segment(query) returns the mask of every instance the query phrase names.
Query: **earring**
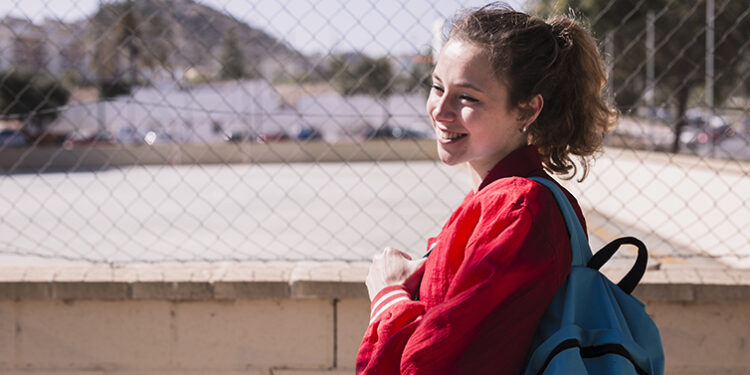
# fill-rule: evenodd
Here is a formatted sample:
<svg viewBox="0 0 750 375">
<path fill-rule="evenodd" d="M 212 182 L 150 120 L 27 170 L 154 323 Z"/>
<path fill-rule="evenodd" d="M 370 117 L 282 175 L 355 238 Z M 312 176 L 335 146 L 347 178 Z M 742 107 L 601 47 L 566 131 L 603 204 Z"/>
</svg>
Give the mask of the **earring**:
<svg viewBox="0 0 750 375">
<path fill-rule="evenodd" d="M 527 126 L 525 125 L 521 128 L 520 132 L 522 133 L 526 133 L 527 129 Z"/>
</svg>

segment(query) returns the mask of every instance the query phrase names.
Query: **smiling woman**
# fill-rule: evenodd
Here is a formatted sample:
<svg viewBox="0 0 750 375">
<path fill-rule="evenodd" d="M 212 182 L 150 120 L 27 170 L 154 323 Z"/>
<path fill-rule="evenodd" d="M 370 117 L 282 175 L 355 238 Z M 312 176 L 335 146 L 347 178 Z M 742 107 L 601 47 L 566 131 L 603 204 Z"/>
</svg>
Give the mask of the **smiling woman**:
<svg viewBox="0 0 750 375">
<path fill-rule="evenodd" d="M 546 21 L 499 5 L 491 5 L 463 14 L 454 22 L 431 77 L 433 81 L 426 108 L 435 132 L 440 160 L 449 165 L 465 163 L 472 174 L 473 188 L 436 237 L 428 240 L 428 257 L 414 261 L 404 252 L 389 247 L 373 260 L 366 282 L 372 303 L 370 323 L 357 356 L 357 371 L 361 374 L 519 374 L 523 368 L 535 331 L 545 310 L 571 269 L 571 251 L 567 229 L 557 203 L 548 189 L 530 178 L 552 179 L 547 171 L 572 177 L 578 172 L 571 158 L 582 159 L 582 179 L 587 175 L 587 158 L 600 147 L 602 134 L 612 127 L 615 113 L 601 95 L 605 84 L 604 65 L 591 35 L 577 21 L 560 16 Z M 566 190 L 565 195 L 585 231 L 585 221 L 576 199 Z"/>
<path fill-rule="evenodd" d="M 475 44 L 459 40 L 451 40 L 443 48 L 434 71 L 432 89 L 426 106 L 436 132 L 439 156 L 448 166 L 466 162 L 469 164 L 475 188 L 479 185 L 493 167 L 506 156 L 526 143 L 527 139 L 522 131 L 523 127 L 535 119 L 542 107 L 542 96 L 535 96 L 529 105 L 533 107 L 533 117 L 527 118 L 522 117 L 520 109 L 507 106 L 508 100 L 508 87 L 496 79 L 487 55 Z"/>
</svg>

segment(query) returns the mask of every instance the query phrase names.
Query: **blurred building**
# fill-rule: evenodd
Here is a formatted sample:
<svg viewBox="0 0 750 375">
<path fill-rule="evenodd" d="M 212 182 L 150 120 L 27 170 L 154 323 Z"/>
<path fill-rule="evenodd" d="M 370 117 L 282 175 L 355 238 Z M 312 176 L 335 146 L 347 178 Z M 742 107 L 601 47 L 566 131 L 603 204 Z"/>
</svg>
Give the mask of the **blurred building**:
<svg viewBox="0 0 750 375">
<path fill-rule="evenodd" d="M 41 70 L 46 67 L 48 56 L 45 31 L 42 28 L 25 19 L 10 17 L 5 17 L 0 22 L 0 69 L 5 69 L 11 66 L 22 66 L 35 71 Z"/>
<path fill-rule="evenodd" d="M 278 139 L 284 137 L 295 138 L 299 132 L 314 130 L 326 139 L 333 140 L 361 136 L 369 130 L 387 127 L 429 134 L 430 126 L 424 110 L 424 98 L 419 94 L 393 95 L 386 98 L 379 98 L 367 95 L 342 96 L 334 92 L 299 95 L 289 104 L 272 85 L 263 80 L 245 80 L 181 87 L 175 84 L 162 84 L 151 87 L 139 88 L 130 96 L 118 97 L 110 101 L 79 103 L 67 107 L 49 129 L 54 134 L 67 134 L 77 138 L 87 138 L 104 131 L 121 143 L 210 143 L 231 140 Z"/>
<path fill-rule="evenodd" d="M 6 69 L 13 66 L 26 68 L 35 71 L 46 71 L 56 76 L 62 77 L 68 74 L 74 74 L 81 79 L 93 79 L 93 71 L 88 67 L 90 58 L 85 46 L 85 41 L 81 27 L 77 24 L 70 24 L 55 20 L 47 19 L 40 26 L 27 19 L 7 16 L 0 20 L 0 69 Z"/>
</svg>

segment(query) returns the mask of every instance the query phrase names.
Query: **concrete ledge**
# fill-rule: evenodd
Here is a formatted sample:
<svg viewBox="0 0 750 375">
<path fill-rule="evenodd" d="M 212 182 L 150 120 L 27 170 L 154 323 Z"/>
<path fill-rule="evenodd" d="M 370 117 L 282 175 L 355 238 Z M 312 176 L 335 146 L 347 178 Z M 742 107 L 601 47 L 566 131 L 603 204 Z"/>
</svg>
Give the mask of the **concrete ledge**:
<svg viewBox="0 0 750 375">
<path fill-rule="evenodd" d="M 50 294 L 50 299 L 70 300 L 74 299 L 93 300 L 118 300 L 129 299 L 132 295 L 132 290 L 131 285 L 119 282 L 97 282 L 93 283 L 79 282 L 55 282 L 51 283 Z M 23 296 L 20 297 L 24 299 L 30 299 Z"/>
<path fill-rule="evenodd" d="M 222 282 L 213 283 L 213 298 L 218 299 L 249 299 L 272 298 L 288 298 L 291 296 L 289 283 L 283 282 L 271 282 L 265 281 L 243 282 Z"/>
<path fill-rule="evenodd" d="M 367 292 L 364 284 L 369 262 L 247 262 L 237 263 L 134 264 L 114 267 L 106 265 L 0 266 L 0 299 L 13 300 L 51 299 L 56 300 L 151 300 L 182 301 L 250 299 L 367 299 Z M 702 270 L 669 268 L 662 270 L 649 270 L 633 295 L 644 301 L 677 302 L 729 302 L 750 301 L 750 270 L 713 270 L 711 277 L 701 276 Z M 614 280 L 623 270 L 609 269 L 604 272 Z"/>
<path fill-rule="evenodd" d="M 248 142 L 238 143 L 228 142 L 209 144 L 104 145 L 90 145 L 69 149 L 45 146 L 29 148 L 5 148 L 0 151 L 0 171 L 91 170 L 136 165 L 222 164 L 229 163 L 259 163 L 388 161 L 393 160 L 438 160 L 434 139 L 389 139 L 385 140 L 343 140 L 332 142 L 322 140 L 304 141 L 285 141 L 269 143 Z M 706 159 L 690 155 L 680 155 L 658 152 L 606 147 L 617 155 L 626 156 L 637 153 L 639 160 L 655 160 L 661 163 L 676 163 L 689 167 L 709 168 L 713 171 L 728 171 L 745 174 L 750 168 L 750 162 Z"/>
<path fill-rule="evenodd" d="M 13 370 L 4 370 L 3 375 L 210 375 L 275 375 L 280 373 L 274 371 L 270 371 L 263 369 L 257 369 L 251 368 L 244 370 L 205 369 L 195 370 L 190 369 L 170 370 L 143 370 L 113 369 L 101 370 L 97 369 L 75 370 L 44 369 L 40 370 L 35 369 Z M 310 374 L 331 374 L 335 375 L 344 374 L 350 375 L 353 372 L 310 372 Z M 304 372 L 298 373 L 294 372 L 294 374 L 304 375 Z"/>
<path fill-rule="evenodd" d="M 273 370 L 271 375 L 349 375 L 353 374 L 351 370 L 347 371 L 337 370 Z"/>
<path fill-rule="evenodd" d="M 692 301 L 695 299 L 695 284 L 673 284 L 661 283 L 647 284 L 641 283 L 633 293 L 635 297 L 643 301 L 658 301 L 669 302 Z"/>
<path fill-rule="evenodd" d="M 295 281 L 290 283 L 257 281 L 237 282 L 156 282 L 142 283 L 86 281 L 78 282 L 0 282 L 0 300 L 100 300 L 104 301 L 123 300 L 150 300 L 183 301 L 250 299 L 361 299 L 368 298 L 364 282 L 344 282 L 329 280 L 331 281 Z M 750 301 L 750 285 L 725 285 L 643 283 L 634 291 L 634 296 L 643 301 L 676 302 L 735 302 Z"/>
<path fill-rule="evenodd" d="M 214 294 L 213 287 L 210 283 L 204 282 L 157 282 L 138 282 L 130 284 L 122 283 L 130 288 L 130 295 L 122 299 L 148 300 L 146 299 L 167 300 L 178 300 L 185 301 L 214 299 Z"/>
<path fill-rule="evenodd" d="M 437 150 L 433 139 L 390 139 L 386 140 L 343 140 L 331 143 L 322 140 L 308 141 L 285 141 L 269 143 L 246 142 L 242 143 L 186 144 L 126 145 L 89 145 L 67 150 L 61 147 L 8 148 L 0 149 L 0 171 L 9 172 L 19 171 L 74 170 L 102 169 L 136 165 L 224 164 L 229 163 L 266 163 L 366 161 L 417 160 L 437 160 Z"/>
<path fill-rule="evenodd" d="M 733 302 L 750 301 L 750 285 L 696 285 L 695 292 L 696 292 L 695 301 L 702 302 Z"/>
<path fill-rule="evenodd" d="M 369 320 L 370 305 L 364 284 L 369 263 L 323 262 L 249 262 L 235 263 L 133 264 L 123 266 L 68 264 L 24 266 L 0 266 L 0 374 L 95 374 L 99 375 L 178 374 L 337 375 L 354 372 L 356 353 Z M 747 271 L 664 268 L 650 271 L 635 292 L 660 329 L 667 359 L 667 374 L 723 373 L 732 374 L 748 373 L 750 366 L 746 345 L 750 337 L 750 279 Z M 622 270 L 611 269 L 606 272 L 616 280 Z"/>
<path fill-rule="evenodd" d="M 52 294 L 50 290 L 52 284 L 49 282 L 29 282 L 19 281 L 15 282 L 11 281 L 6 281 L 1 283 L 0 284 L 0 300 L 40 299 L 49 299 Z"/>
<path fill-rule="evenodd" d="M 367 290 L 363 280 L 360 282 L 320 281 L 296 281 L 291 284 L 291 297 L 296 298 L 316 298 L 339 299 L 345 299 L 368 298 Z"/>
</svg>

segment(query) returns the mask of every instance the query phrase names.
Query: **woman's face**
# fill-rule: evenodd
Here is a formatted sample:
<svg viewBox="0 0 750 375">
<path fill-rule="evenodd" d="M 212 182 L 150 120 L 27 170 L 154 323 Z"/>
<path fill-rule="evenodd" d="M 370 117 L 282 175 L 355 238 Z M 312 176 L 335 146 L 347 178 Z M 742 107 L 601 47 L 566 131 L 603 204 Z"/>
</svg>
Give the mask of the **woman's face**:
<svg viewBox="0 0 750 375">
<path fill-rule="evenodd" d="M 527 138 L 520 130 L 524 124 L 520 119 L 520 110 L 508 108 L 508 89 L 496 77 L 486 56 L 480 48 L 471 43 L 458 40 L 451 40 L 446 43 L 441 52 L 432 76 L 433 84 L 426 105 L 437 139 L 438 152 L 442 161 L 449 165 L 467 162 L 474 173 L 481 181 L 496 164 L 511 152 L 526 144 Z"/>
</svg>

